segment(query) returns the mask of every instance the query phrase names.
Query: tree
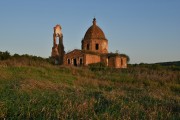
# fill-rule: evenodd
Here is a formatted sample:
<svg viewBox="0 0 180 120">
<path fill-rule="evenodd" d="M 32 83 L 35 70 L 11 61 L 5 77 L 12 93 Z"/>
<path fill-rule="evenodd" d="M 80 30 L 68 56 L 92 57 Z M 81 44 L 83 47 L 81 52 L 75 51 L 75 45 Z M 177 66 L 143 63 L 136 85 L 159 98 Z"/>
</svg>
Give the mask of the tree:
<svg viewBox="0 0 180 120">
<path fill-rule="evenodd" d="M 9 52 L 7 51 L 3 52 L 0 52 L 0 60 L 5 60 L 10 58 L 11 56 Z"/>
</svg>

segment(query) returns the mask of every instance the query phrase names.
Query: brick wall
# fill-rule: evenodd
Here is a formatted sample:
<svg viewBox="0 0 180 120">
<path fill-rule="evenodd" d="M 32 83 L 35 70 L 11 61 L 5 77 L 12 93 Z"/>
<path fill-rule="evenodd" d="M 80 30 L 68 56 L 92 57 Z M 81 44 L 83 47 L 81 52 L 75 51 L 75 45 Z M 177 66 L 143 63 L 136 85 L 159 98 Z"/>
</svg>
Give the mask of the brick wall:
<svg viewBox="0 0 180 120">
<path fill-rule="evenodd" d="M 123 57 L 121 57 L 121 68 L 127 68 L 127 58 Z"/>
<path fill-rule="evenodd" d="M 99 53 L 108 53 L 108 41 L 107 40 L 99 39 L 92 39 L 90 40 L 83 40 L 82 43 L 82 49 L 84 50 L 88 50 Z M 87 47 L 88 45 L 86 44 L 89 44 L 89 50 Z M 97 50 L 96 44 L 98 44 L 98 48 Z"/>
<path fill-rule="evenodd" d="M 84 65 L 84 53 L 80 50 L 76 50 L 76 49 L 68 53 L 64 56 L 64 65 L 72 65 L 77 66 Z"/>
<path fill-rule="evenodd" d="M 84 63 L 85 61 L 84 65 L 87 65 L 93 63 L 97 63 L 101 61 L 100 56 L 99 55 L 85 54 L 84 57 Z"/>
</svg>

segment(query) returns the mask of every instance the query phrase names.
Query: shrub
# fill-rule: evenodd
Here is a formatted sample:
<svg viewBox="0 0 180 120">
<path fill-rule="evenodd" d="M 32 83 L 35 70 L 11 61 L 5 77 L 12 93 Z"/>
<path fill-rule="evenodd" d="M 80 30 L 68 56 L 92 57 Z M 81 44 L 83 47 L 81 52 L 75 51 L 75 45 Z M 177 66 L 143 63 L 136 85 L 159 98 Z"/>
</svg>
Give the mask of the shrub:
<svg viewBox="0 0 180 120">
<path fill-rule="evenodd" d="M 2 52 L 0 50 L 0 60 L 6 60 L 10 58 L 11 56 L 9 52 L 8 51 Z"/>
<path fill-rule="evenodd" d="M 101 71 L 106 69 L 106 67 L 105 63 L 99 62 L 97 63 L 95 63 L 89 64 L 89 69 L 92 71 Z"/>
<path fill-rule="evenodd" d="M 20 57 L 20 55 L 18 54 L 14 54 L 13 57 L 16 58 Z"/>
</svg>

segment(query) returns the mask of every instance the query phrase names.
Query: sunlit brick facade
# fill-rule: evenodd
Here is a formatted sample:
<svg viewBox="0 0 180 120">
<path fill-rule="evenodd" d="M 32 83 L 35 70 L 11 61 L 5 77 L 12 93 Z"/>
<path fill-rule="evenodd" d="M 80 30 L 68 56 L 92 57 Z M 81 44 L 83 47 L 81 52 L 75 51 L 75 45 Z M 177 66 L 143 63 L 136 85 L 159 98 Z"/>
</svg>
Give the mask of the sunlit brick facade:
<svg viewBox="0 0 180 120">
<path fill-rule="evenodd" d="M 53 36 L 54 40 L 54 44 L 52 49 L 52 53 L 51 57 L 57 62 L 55 63 L 63 64 L 69 66 L 88 66 L 89 64 L 102 62 L 103 63 L 107 66 L 115 68 L 127 68 L 127 58 L 116 53 L 108 53 L 108 41 L 105 36 L 104 32 L 98 27 L 96 23 L 96 19 L 94 17 L 93 21 L 93 25 L 87 30 L 83 39 L 81 43 L 81 50 L 77 49 L 74 50 L 65 54 L 64 49 L 63 42 L 62 44 L 63 39 L 61 38 L 63 38 L 61 30 L 61 28 L 58 24 L 55 28 L 54 26 L 54 34 Z M 59 39 L 59 44 L 56 44 L 56 40 L 57 36 Z"/>
</svg>

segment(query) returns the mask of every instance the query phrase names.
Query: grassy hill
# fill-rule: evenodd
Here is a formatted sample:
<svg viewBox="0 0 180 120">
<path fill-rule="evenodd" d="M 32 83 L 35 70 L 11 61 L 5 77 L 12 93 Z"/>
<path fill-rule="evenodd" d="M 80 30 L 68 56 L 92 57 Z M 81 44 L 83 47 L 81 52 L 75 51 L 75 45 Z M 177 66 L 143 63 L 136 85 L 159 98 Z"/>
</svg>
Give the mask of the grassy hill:
<svg viewBox="0 0 180 120">
<path fill-rule="evenodd" d="M 106 68 L 100 69 L 68 67 L 62 66 L 55 66 L 51 64 L 46 60 L 41 58 L 23 56 L 17 57 L 18 56 L 1 61 L 0 62 L 0 119 L 74 119 L 164 119 L 180 119 L 180 71 L 176 69 L 173 69 L 161 66 L 162 67 L 139 66 L 141 65 L 131 66 L 127 69 L 114 69 Z"/>
<path fill-rule="evenodd" d="M 157 63 L 155 64 L 159 64 L 163 66 L 180 66 L 180 61 L 176 61 L 172 62 L 167 62 Z"/>
</svg>

